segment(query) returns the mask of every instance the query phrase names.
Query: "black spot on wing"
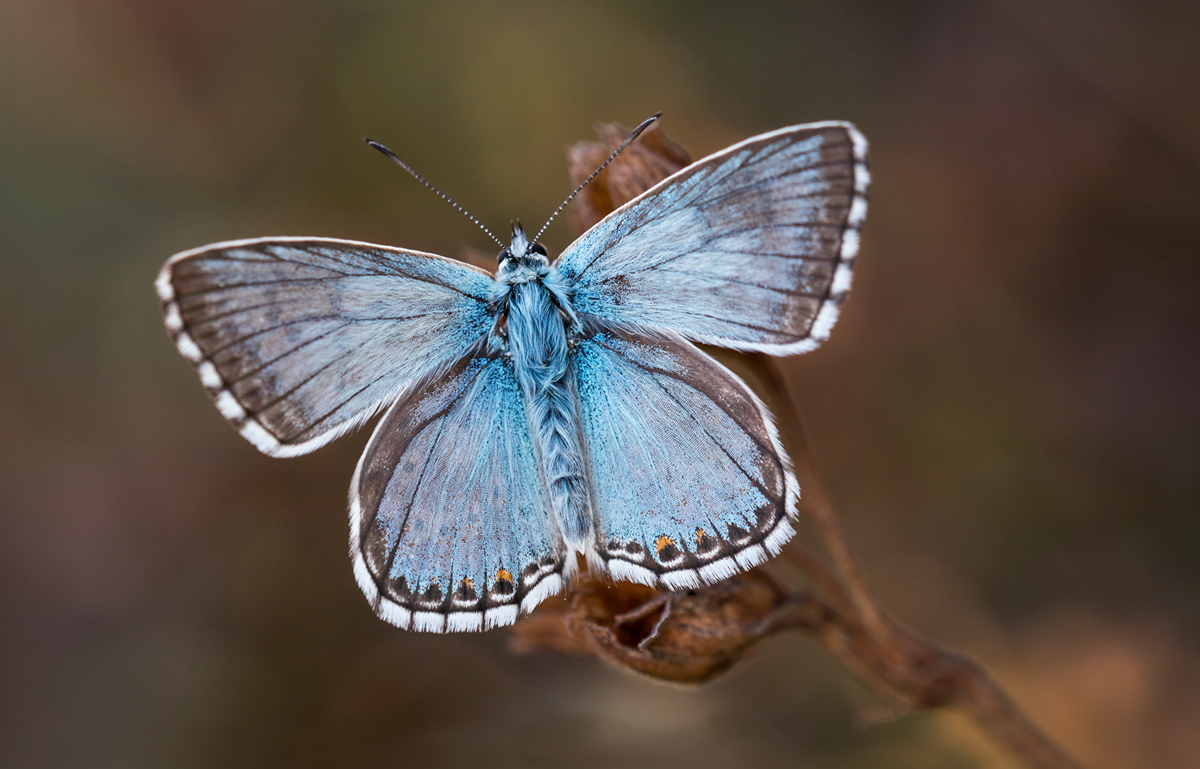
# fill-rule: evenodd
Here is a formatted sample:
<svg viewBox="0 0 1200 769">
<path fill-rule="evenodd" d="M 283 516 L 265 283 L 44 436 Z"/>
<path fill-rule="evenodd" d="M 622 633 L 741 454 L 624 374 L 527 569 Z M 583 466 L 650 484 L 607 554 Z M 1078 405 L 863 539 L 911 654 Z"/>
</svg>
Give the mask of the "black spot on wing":
<svg viewBox="0 0 1200 769">
<path fill-rule="evenodd" d="M 463 578 L 455 592 L 454 597 L 457 602 L 464 603 L 474 602 L 478 597 L 478 593 L 471 578 Z"/>
</svg>

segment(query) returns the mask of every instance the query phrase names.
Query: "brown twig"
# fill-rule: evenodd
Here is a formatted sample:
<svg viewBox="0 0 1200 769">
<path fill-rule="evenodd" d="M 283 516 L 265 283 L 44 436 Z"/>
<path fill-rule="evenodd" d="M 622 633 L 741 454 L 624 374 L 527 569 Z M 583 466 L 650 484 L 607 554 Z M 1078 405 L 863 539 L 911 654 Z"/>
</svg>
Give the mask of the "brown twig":
<svg viewBox="0 0 1200 769">
<path fill-rule="evenodd" d="M 795 612 L 782 614 L 777 620 L 777 627 L 791 627 L 809 633 L 844 664 L 867 686 L 911 708 L 950 707 L 963 714 L 995 742 L 1030 769 L 1079 769 L 1079 765 L 1037 727 L 1004 690 L 982 667 L 967 657 L 951 652 L 913 634 L 880 615 L 886 629 L 881 637 L 831 611 L 825 614 L 814 613 L 813 606 L 801 606 Z"/>
<path fill-rule="evenodd" d="M 967 716 L 975 725 L 1032 769 L 1079 769 L 1079 765 L 1041 731 L 1016 704 L 1008 694 L 978 663 L 919 637 L 889 619 L 879 609 L 847 544 L 831 503 L 818 477 L 802 424 L 774 359 L 754 353 L 750 362 L 767 390 L 765 394 L 778 418 L 804 489 L 802 508 L 812 520 L 848 593 L 851 615 L 832 606 L 817 606 L 810 600 L 793 603 L 772 620 L 779 627 L 789 626 L 811 634 L 869 686 L 912 708 L 952 707 Z M 785 553 L 794 565 L 825 590 L 824 584 L 831 577 L 825 569 L 813 570 L 815 559 L 797 548 Z"/>
<path fill-rule="evenodd" d="M 796 538 L 784 545 L 783 556 L 787 564 L 794 567 L 843 613 L 852 610 L 853 605 L 849 595 L 836 575 L 831 571 L 817 558 L 805 550 Z"/>
<path fill-rule="evenodd" d="M 841 573 L 852 606 L 864 625 L 878 634 L 882 634 L 883 620 L 866 586 L 865 580 L 847 545 L 828 496 L 815 469 L 807 436 L 776 362 L 764 353 L 751 353 L 747 357 L 767 391 L 765 394 L 783 428 L 797 473 L 803 481 L 801 505 L 816 527 L 837 569 Z"/>
</svg>

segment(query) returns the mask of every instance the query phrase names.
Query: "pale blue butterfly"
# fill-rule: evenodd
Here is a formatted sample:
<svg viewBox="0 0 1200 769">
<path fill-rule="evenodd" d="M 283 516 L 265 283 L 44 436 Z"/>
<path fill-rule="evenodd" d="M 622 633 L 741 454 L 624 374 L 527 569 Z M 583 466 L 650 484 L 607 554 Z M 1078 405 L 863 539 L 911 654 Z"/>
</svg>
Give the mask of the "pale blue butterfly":
<svg viewBox="0 0 1200 769">
<path fill-rule="evenodd" d="M 310 452 L 386 410 L 357 466 L 350 493 L 350 547 L 356 579 L 378 616 L 399 627 L 423 631 L 468 631 L 510 624 L 571 580 L 581 553 L 595 572 L 671 590 L 716 582 L 768 559 L 792 536 L 799 488 L 769 411 L 741 380 L 691 342 L 779 355 L 807 352 L 827 339 L 850 286 L 869 180 L 865 141 L 850 123 L 827 122 L 789 127 L 747 139 L 679 171 L 604 218 L 550 264 L 545 249 L 515 226 L 495 275 L 433 254 L 343 240 L 291 237 L 223 242 L 175 255 L 156 279 L 168 330 L 225 417 L 263 453 L 284 458 Z"/>
</svg>

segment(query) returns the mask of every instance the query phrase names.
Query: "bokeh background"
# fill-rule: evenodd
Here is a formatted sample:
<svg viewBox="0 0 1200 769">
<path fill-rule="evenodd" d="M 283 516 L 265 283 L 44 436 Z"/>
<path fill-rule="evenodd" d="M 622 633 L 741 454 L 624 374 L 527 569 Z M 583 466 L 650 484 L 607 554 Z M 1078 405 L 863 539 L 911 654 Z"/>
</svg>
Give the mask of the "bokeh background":
<svg viewBox="0 0 1200 769">
<path fill-rule="evenodd" d="M 1200 766 L 1200 97 L 1200 4 L 1159 0 L 995 0 L 991 2 L 509 2 L 0 0 L 0 765 L 16 767 L 375 767 L 379 766 L 1004 767 L 1008 762 L 952 713 L 895 713 L 802 636 L 779 636 L 725 679 L 700 690 L 665 689 L 586 659 L 508 653 L 504 631 L 450 638 L 405 634 L 374 618 L 354 582 L 346 552 L 345 492 L 366 432 L 301 459 L 263 457 L 224 423 L 165 335 L 151 281 L 171 253 L 218 240 L 265 235 L 328 235 L 456 254 L 492 246 L 469 222 L 361 144 L 364 134 L 384 142 L 496 230 L 515 217 L 538 224 L 569 191 L 563 150 L 602 120 L 637 121 L 661 109 L 663 130 L 699 157 L 755 133 L 814 119 L 852 119 L 870 139 L 875 183 L 853 295 L 829 343 L 785 365 L 828 486 L 870 579 L 899 620 L 982 661 L 1052 735 L 1093 768 Z M 563 217 L 544 239 L 556 251 L 574 236 Z"/>
</svg>

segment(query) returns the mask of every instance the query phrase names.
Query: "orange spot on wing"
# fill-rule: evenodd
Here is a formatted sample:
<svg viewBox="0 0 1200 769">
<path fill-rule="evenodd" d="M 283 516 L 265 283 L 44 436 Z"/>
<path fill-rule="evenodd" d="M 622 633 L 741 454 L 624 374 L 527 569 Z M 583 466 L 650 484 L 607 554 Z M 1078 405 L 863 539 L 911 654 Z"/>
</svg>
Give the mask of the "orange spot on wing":
<svg viewBox="0 0 1200 769">
<path fill-rule="evenodd" d="M 513 576 L 509 570 L 502 568 L 497 570 L 496 578 L 501 581 L 512 582 L 514 581 Z"/>
<path fill-rule="evenodd" d="M 655 541 L 656 554 L 661 554 L 664 549 L 675 544 L 674 540 L 672 538 L 665 535 L 660 535 Z"/>
</svg>

